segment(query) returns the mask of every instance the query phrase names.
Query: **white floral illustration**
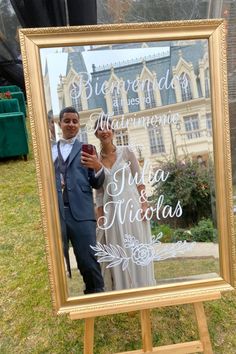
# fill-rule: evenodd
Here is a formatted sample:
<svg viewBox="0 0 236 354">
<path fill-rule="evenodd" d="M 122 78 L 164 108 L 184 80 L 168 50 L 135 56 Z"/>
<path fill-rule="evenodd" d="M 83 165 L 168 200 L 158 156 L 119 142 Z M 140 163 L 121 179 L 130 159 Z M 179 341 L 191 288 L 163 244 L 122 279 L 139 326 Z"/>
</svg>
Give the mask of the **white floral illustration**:
<svg viewBox="0 0 236 354">
<path fill-rule="evenodd" d="M 149 265 L 153 261 L 159 261 L 175 257 L 179 254 L 182 254 L 190 250 L 195 246 L 196 242 L 179 241 L 175 243 L 171 244 L 164 244 L 159 240 L 162 238 L 163 234 L 160 232 L 157 236 L 153 237 L 152 243 L 146 244 L 140 243 L 134 236 L 126 234 L 124 236 L 124 250 L 121 246 L 109 244 L 110 245 L 102 244 L 99 242 L 94 246 L 89 246 L 96 252 L 95 254 L 98 258 L 99 263 L 105 262 L 109 263 L 106 268 L 114 267 L 118 265 L 122 265 L 122 270 L 126 270 L 130 261 L 139 266 L 145 266 Z M 162 248 L 157 246 L 162 244 Z"/>
</svg>

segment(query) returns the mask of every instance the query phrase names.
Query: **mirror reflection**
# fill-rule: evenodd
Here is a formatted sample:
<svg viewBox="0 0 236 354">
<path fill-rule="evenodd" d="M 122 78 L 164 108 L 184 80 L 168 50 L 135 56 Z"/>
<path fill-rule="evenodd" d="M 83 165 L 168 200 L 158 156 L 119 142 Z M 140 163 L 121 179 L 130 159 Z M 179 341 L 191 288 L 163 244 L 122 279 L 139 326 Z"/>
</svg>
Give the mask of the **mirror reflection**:
<svg viewBox="0 0 236 354">
<path fill-rule="evenodd" d="M 52 152 L 56 175 L 56 186 L 58 194 L 65 268 L 68 276 L 69 296 L 105 291 L 119 290 L 214 277 L 219 273 L 219 261 L 215 207 L 215 196 L 211 100 L 211 88 L 209 71 L 208 40 L 196 40 L 100 45 L 41 49 L 41 55 L 46 104 Z"/>
</svg>

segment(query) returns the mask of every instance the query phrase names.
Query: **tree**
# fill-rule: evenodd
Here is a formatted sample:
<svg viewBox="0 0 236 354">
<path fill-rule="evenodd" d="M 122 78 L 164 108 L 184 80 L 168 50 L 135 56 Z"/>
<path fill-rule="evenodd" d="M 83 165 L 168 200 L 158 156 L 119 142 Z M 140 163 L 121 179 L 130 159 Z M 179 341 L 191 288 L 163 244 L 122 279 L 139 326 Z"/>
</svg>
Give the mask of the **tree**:
<svg viewBox="0 0 236 354">
<path fill-rule="evenodd" d="M 179 201 L 183 211 L 181 218 L 172 220 L 168 218 L 167 222 L 171 224 L 171 223 L 175 222 L 175 226 L 189 226 L 197 224 L 200 219 L 204 218 L 213 217 L 214 211 L 214 192 L 213 173 L 210 160 L 207 167 L 203 165 L 199 165 L 199 163 L 188 158 L 184 161 L 168 161 L 167 163 L 163 163 L 162 169 L 168 177 L 165 181 L 159 181 L 154 184 L 154 192 L 152 198 L 152 202 L 155 203 L 162 194 L 164 197 L 164 205 L 176 206 Z"/>
<path fill-rule="evenodd" d="M 113 0 L 97 0 L 98 18 L 98 22 L 101 23 L 118 23 L 127 22 L 126 19 L 126 15 L 130 10 L 133 4 L 133 0 L 119 0 L 121 1 Z"/>
<path fill-rule="evenodd" d="M 11 4 L 9 0 L 0 0 L 0 29 L 2 40 L 5 39 L 9 45 L 10 42 L 10 45 L 13 51 L 18 52 L 17 54 L 19 54 L 19 47 L 17 38 L 17 28 L 19 25 L 19 23 L 13 10 Z M 1 53 L 3 56 L 3 50 L 5 49 L 1 48 Z M 8 60 L 8 55 L 7 58 Z"/>
<path fill-rule="evenodd" d="M 173 20 L 186 20 L 208 18 L 209 6 L 209 0 L 119 0 L 97 0 L 98 23 L 137 22 L 168 21 Z"/>
</svg>

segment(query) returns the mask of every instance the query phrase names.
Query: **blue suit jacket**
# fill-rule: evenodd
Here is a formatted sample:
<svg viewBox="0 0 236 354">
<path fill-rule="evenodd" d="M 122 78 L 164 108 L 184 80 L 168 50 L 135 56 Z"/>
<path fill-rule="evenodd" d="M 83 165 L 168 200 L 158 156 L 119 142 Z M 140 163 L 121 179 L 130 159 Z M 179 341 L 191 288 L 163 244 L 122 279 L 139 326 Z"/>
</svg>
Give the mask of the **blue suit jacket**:
<svg viewBox="0 0 236 354">
<path fill-rule="evenodd" d="M 105 176 L 103 170 L 98 177 L 95 177 L 94 171 L 85 167 L 81 163 L 81 151 L 82 143 L 76 140 L 74 144 L 71 152 L 69 157 L 69 161 L 67 166 L 66 181 L 68 193 L 68 198 L 71 211 L 74 218 L 78 221 L 95 220 L 94 204 L 93 199 L 92 188 L 97 189 L 101 187 L 104 181 Z M 58 158 L 54 162 L 56 178 L 56 185 L 58 196 L 60 215 L 64 220 L 65 217 L 64 212 L 64 208 L 61 185 L 60 172 Z"/>
</svg>

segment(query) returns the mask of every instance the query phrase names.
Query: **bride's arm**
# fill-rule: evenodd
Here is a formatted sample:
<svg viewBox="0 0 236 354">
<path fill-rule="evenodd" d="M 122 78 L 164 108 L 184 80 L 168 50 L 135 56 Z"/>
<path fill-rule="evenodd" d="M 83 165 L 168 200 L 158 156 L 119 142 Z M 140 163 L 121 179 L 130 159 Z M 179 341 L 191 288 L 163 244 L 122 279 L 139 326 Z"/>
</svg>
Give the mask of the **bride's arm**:
<svg viewBox="0 0 236 354">
<path fill-rule="evenodd" d="M 142 216 L 144 216 L 146 211 L 149 207 L 146 193 L 144 181 L 142 179 L 139 163 L 133 151 L 128 147 L 127 147 L 126 151 L 128 160 L 129 160 L 131 164 L 130 166 L 131 172 L 133 177 L 137 177 L 134 179 L 139 182 L 136 186 L 140 196 L 139 198 L 139 202 L 140 202 Z M 145 217 L 144 220 L 146 219 Z"/>
<path fill-rule="evenodd" d="M 140 196 L 139 199 L 141 207 L 141 214 L 143 218 L 143 220 L 144 220 L 148 219 L 146 217 L 147 210 L 149 209 L 149 206 L 146 193 L 145 186 L 144 184 L 139 184 L 141 185 L 137 185 L 137 188 Z"/>
<path fill-rule="evenodd" d="M 98 226 L 99 224 L 100 226 L 103 219 L 101 218 L 104 214 L 103 209 L 103 200 L 104 190 L 102 186 L 101 188 L 97 189 L 96 192 L 96 214 Z"/>
<path fill-rule="evenodd" d="M 104 216 L 103 206 L 99 206 L 101 207 L 97 207 L 97 213 L 96 211 L 97 218 L 97 222 L 99 226 L 102 226 L 103 222 L 103 219 L 100 217 Z"/>
</svg>

